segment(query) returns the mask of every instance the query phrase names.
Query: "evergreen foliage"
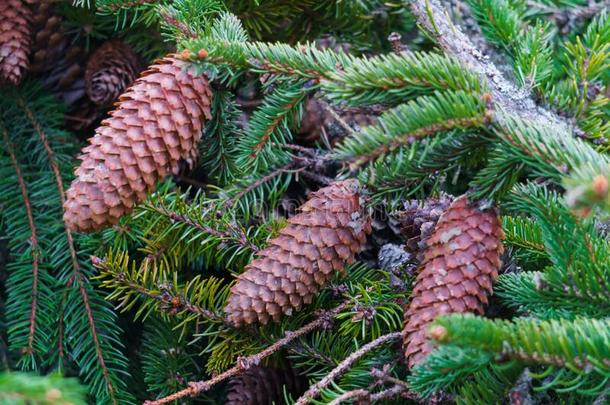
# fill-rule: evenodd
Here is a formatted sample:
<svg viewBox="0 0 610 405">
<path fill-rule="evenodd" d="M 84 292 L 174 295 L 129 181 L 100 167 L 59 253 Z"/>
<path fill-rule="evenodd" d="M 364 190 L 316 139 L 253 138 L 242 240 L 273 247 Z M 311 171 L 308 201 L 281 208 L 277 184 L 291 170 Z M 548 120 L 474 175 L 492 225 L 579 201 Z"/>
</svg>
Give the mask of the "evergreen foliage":
<svg viewBox="0 0 610 405">
<path fill-rule="evenodd" d="M 610 392 L 610 249 L 607 226 L 610 209 L 610 169 L 609 146 L 610 24 L 606 2 L 577 0 L 528 2 L 521 0 L 470 0 L 461 5 L 433 0 L 402 2 L 371 0 L 77 0 L 53 8 L 75 44 L 83 45 L 90 55 L 107 39 L 121 38 L 147 62 L 170 53 L 194 75 L 208 78 L 211 91 L 211 118 L 205 121 L 196 161 L 181 159 L 171 176 L 137 195 L 141 202 L 115 225 L 89 235 L 72 233 L 62 219 L 66 188 L 74 177 L 79 150 L 96 127 L 75 134 L 65 130 L 66 106 L 42 90 L 48 77 L 31 77 L 18 86 L 0 83 L 0 385 L 0 403 L 151 404 L 225 401 L 230 379 L 255 366 L 295 371 L 310 384 L 305 394 L 282 391 L 286 404 L 417 403 L 445 399 L 461 404 L 502 403 L 526 392 L 532 403 L 606 403 Z M 423 252 L 407 245 L 391 215 L 410 199 L 423 199 L 446 194 L 465 195 L 480 209 L 497 206 L 505 235 L 503 265 L 484 315 L 441 315 L 425 330 L 434 350 L 410 370 L 398 342 Z M 317 278 L 312 303 L 298 303 L 277 322 L 235 327 L 224 312 L 236 279 L 255 285 L 289 276 L 285 266 L 337 265 L 353 253 L 345 242 L 360 232 L 361 215 L 370 217 L 374 230 L 343 277 L 335 270 L 325 287 Z M 153 135 L 192 116 L 187 96 L 178 109 L 163 115 L 151 100 L 109 114 L 127 114 Z M 357 199 L 364 209 L 347 219 L 345 207 L 310 200 L 310 192 L 352 177 L 366 190 Z M 308 230 L 280 254 L 276 238 L 301 206 Z M 271 285 L 253 301 L 261 313 L 285 290 L 309 288 L 296 279 L 279 286 Z M 142 140 L 136 127 L 127 132 L 135 153 L 159 153 L 154 139 Z M 109 143 L 99 147 L 111 158 L 97 160 L 96 174 L 123 163 Z M 243 270 L 255 258 L 266 257 L 269 272 L 258 272 L 251 281 Z M 156 95 L 163 100 L 191 94 L 179 84 Z M 321 204 L 334 214 L 317 219 L 307 204 Z M 398 249 L 400 258 L 383 257 L 386 243 Z M 300 243 L 337 249 L 294 251 Z M 146 173 L 148 161 L 139 155 L 137 174 Z M 77 61 L 63 74 L 77 76 Z M 70 99 L 73 90 L 60 89 L 56 94 Z M 485 238 L 470 228 L 469 239 Z M 154 126 L 142 116 L 154 114 Z M 174 140 L 185 139 L 177 128 Z M 330 236 L 323 227 L 339 230 Z"/>
<path fill-rule="evenodd" d="M 54 374 L 44 377 L 22 373 L 4 372 L 0 375 L 0 403 L 20 405 L 30 404 L 39 405 L 49 405 L 61 403 L 68 403 L 76 405 L 86 404 L 86 391 L 83 386 L 79 384 L 77 380 L 73 379 L 62 378 L 60 375 Z"/>
</svg>

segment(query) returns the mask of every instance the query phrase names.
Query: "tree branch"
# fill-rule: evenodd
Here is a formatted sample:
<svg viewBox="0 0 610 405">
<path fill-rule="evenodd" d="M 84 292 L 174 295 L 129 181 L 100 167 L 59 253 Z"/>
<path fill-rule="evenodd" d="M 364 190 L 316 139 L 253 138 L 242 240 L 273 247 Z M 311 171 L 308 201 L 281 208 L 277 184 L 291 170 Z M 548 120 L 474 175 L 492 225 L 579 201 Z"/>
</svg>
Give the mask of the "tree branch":
<svg viewBox="0 0 610 405">
<path fill-rule="evenodd" d="M 287 331 L 284 337 L 260 352 L 246 357 L 239 358 L 236 365 L 230 369 L 208 380 L 194 382 L 190 382 L 187 388 L 160 399 L 152 401 L 145 401 L 143 405 L 161 405 L 166 404 L 184 397 L 194 397 L 210 389 L 217 384 L 227 379 L 240 374 L 254 365 L 258 365 L 262 360 L 268 357 L 295 340 L 317 329 L 323 328 L 327 328 L 330 322 L 341 312 L 350 305 L 350 301 L 346 301 L 333 309 L 325 312 L 315 320 L 303 326 L 295 331 Z"/>
<path fill-rule="evenodd" d="M 401 332 L 393 332 L 382 336 L 368 343 L 353 353 L 344 360 L 320 381 L 309 388 L 297 401 L 294 405 L 305 405 L 310 403 L 312 399 L 313 399 L 319 395 L 321 391 L 327 387 L 338 377 L 346 371 L 358 360 L 366 354 L 377 347 L 389 341 L 397 339 L 402 335 Z"/>
<path fill-rule="evenodd" d="M 31 234 L 29 241 L 31 245 L 32 267 L 32 285 L 29 324 L 29 329 L 27 343 L 27 347 L 24 353 L 31 354 L 34 352 L 33 345 L 36 327 L 36 316 L 38 303 L 39 259 L 39 248 L 37 234 L 37 229 L 35 224 L 31 205 L 22 171 L 13 148 L 10 141 L 7 129 L 2 125 L 3 139 L 15 171 L 21 194 Z"/>
<path fill-rule="evenodd" d="M 72 233 L 68 227 L 64 225 L 64 228 L 71 257 L 71 262 L 74 273 L 72 280 L 76 279 L 80 293 L 87 316 L 89 327 L 95 347 L 97 358 L 104 377 L 110 398 L 113 404 L 118 404 L 113 383 L 110 377 L 108 368 L 106 366 L 103 352 L 91 308 L 89 296 L 85 286 L 84 276 L 81 271 L 74 242 Z M 65 194 L 62 176 L 55 155 L 41 126 L 31 110 L 26 104 L 22 98 L 18 98 L 18 105 L 22 108 L 35 131 L 38 135 L 46 151 L 56 182 L 57 190 L 59 194 L 62 208 L 65 202 Z"/>
<path fill-rule="evenodd" d="M 569 134 L 573 134 L 575 127 L 570 122 L 554 113 L 537 105 L 527 90 L 519 88 L 504 77 L 495 65 L 478 50 L 460 28 L 453 24 L 447 13 L 438 0 L 412 0 L 410 4 L 410 9 L 421 27 L 434 37 L 441 49 L 456 58 L 468 68 L 480 76 L 481 80 L 487 83 L 492 96 L 492 103 L 497 107 L 508 112 L 546 126 L 552 126 Z"/>
</svg>

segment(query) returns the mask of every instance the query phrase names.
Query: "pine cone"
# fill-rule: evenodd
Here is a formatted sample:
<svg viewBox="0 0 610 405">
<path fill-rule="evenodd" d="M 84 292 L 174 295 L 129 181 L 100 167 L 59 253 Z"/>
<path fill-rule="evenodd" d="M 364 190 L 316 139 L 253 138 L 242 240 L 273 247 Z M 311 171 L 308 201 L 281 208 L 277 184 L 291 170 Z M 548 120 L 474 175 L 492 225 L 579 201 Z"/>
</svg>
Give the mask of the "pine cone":
<svg viewBox="0 0 610 405">
<path fill-rule="evenodd" d="M 448 208 L 452 201 L 452 197 L 443 194 L 440 198 L 429 198 L 421 202 L 417 200 L 410 200 L 405 202 L 403 210 L 397 212 L 392 215 L 396 220 L 401 234 L 406 241 L 407 248 L 412 252 L 419 252 L 424 250 L 426 245 L 426 240 L 431 234 L 438 220 L 444 211 Z"/>
<path fill-rule="evenodd" d="M 123 91 L 132 84 L 138 75 L 140 68 L 140 63 L 139 58 L 130 47 L 121 41 L 115 39 L 106 42 L 91 55 L 88 61 L 85 75 L 86 87 L 88 96 L 94 103 L 104 106 L 109 105 L 118 98 Z"/>
<path fill-rule="evenodd" d="M 440 218 L 428 243 L 408 308 L 405 313 L 404 342 L 405 355 L 410 368 L 420 362 L 431 350 L 426 340 L 428 324 L 439 315 L 452 313 L 476 312 L 482 314 L 488 295 L 492 293 L 492 283 L 497 278 L 503 251 L 501 240 L 504 236 L 498 216 L 495 209 L 479 209 L 464 196 L 454 201 Z"/>
<path fill-rule="evenodd" d="M 278 405 L 285 404 L 284 397 L 284 386 L 286 387 L 286 391 L 296 397 L 304 393 L 307 388 L 307 380 L 304 376 L 299 375 L 291 368 L 284 370 L 259 366 L 250 368 L 240 375 L 230 380 L 225 405 L 259 405 L 274 404 Z"/>
<path fill-rule="evenodd" d="M 257 254 L 257 258 L 248 265 L 232 288 L 225 311 L 229 321 L 236 326 L 258 322 L 266 325 L 270 319 L 278 321 L 282 314 L 290 315 L 295 310 L 299 310 L 303 304 L 311 303 L 314 296 L 329 280 L 336 271 L 343 272 L 345 265 L 353 262 L 356 254 L 361 250 L 366 241 L 366 236 L 371 230 L 369 217 L 365 215 L 361 201 L 358 182 L 354 180 L 336 182 L 312 194 L 310 199 L 300 207 L 300 213 L 288 219 L 288 225 L 280 231 L 279 236 L 269 242 L 269 246 Z"/>
<path fill-rule="evenodd" d="M 32 10 L 32 30 L 33 36 L 30 72 L 35 73 L 39 73 L 44 72 L 52 68 L 52 64 L 61 58 L 63 49 L 63 42 L 65 42 L 65 36 L 61 17 L 55 14 L 50 3 L 46 1 L 41 1 L 31 6 Z"/>
<path fill-rule="evenodd" d="M 18 84 L 29 67 L 29 55 L 31 43 L 31 24 L 32 12 L 24 0 L 2 0 L 0 3 L 0 80 L 16 85 Z"/>
<path fill-rule="evenodd" d="M 34 33 L 33 38 L 30 71 L 46 89 L 63 102 L 68 108 L 65 117 L 65 126 L 72 131 L 80 131 L 93 125 L 101 116 L 104 111 L 89 100 L 85 90 L 85 82 L 84 78 L 87 53 L 78 41 L 79 33 L 67 34 L 63 26 L 63 20 L 54 10 L 50 1 L 40 1 L 32 6 L 33 12 L 32 32 Z"/>
<path fill-rule="evenodd" d="M 121 216 L 131 211 L 135 204 L 145 199 L 148 193 L 154 189 L 156 183 L 170 173 L 176 173 L 182 160 L 191 165 L 197 154 L 197 143 L 201 137 L 204 121 L 210 118 L 211 89 L 205 76 L 196 76 L 186 67 L 184 62 L 171 55 L 158 61 L 142 74 L 129 91 L 121 96 L 116 108 L 97 130 L 81 156 L 82 163 L 76 171 L 77 177 L 67 192 L 64 219 L 70 229 L 84 232 L 96 230 L 115 224 Z"/>
</svg>

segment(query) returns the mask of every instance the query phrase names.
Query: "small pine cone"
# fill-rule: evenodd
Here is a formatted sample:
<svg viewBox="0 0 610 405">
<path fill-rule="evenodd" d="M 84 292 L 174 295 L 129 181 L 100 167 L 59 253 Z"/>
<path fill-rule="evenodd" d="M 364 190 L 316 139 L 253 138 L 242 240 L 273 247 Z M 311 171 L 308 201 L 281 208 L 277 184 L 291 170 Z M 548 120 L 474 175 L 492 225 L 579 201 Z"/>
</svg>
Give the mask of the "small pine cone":
<svg viewBox="0 0 610 405">
<path fill-rule="evenodd" d="M 258 322 L 266 324 L 271 320 L 278 321 L 282 314 L 289 315 L 295 310 L 299 310 L 303 304 L 311 303 L 314 296 L 330 279 L 336 271 L 343 272 L 346 264 L 352 263 L 365 244 L 367 234 L 371 232 L 370 220 L 363 209 L 358 182 L 354 179 L 336 182 L 312 194 L 310 199 L 300 207 L 300 213 L 288 219 L 288 225 L 280 231 L 279 236 L 270 241 L 268 247 L 257 254 L 257 258 L 250 263 L 232 288 L 225 311 L 229 321 L 236 326 Z"/>
<path fill-rule="evenodd" d="M 0 3 L 0 80 L 16 85 L 18 84 L 29 67 L 29 57 L 31 42 L 31 26 L 32 12 L 24 0 L 2 0 Z"/>
<path fill-rule="evenodd" d="M 102 106 L 110 105 L 114 101 L 134 82 L 140 70 L 140 63 L 139 58 L 131 48 L 126 44 L 119 40 L 114 39 L 106 42 L 95 51 L 89 58 L 85 74 L 86 88 L 89 98 L 95 103 Z"/>
<path fill-rule="evenodd" d="M 259 366 L 255 366 L 248 369 L 240 375 L 230 380 L 228 384 L 227 398 L 224 405 L 269 405 L 274 404 L 278 405 L 285 404 L 284 397 L 284 386 L 288 393 L 297 398 L 307 390 L 307 379 L 297 373 L 291 368 L 285 370 Z"/>
<path fill-rule="evenodd" d="M 157 182 L 169 174 L 177 172 L 182 161 L 192 164 L 197 154 L 197 143 L 201 137 L 204 121 L 210 118 L 211 89 L 205 76 L 197 76 L 187 69 L 184 62 L 170 55 L 150 66 L 127 92 L 121 96 L 116 108 L 95 132 L 81 156 L 82 163 L 76 171 L 76 178 L 67 192 L 67 200 L 64 206 L 64 220 L 70 229 L 84 232 L 97 230 L 117 223 L 120 217 L 129 212 L 153 190 Z"/>
<path fill-rule="evenodd" d="M 30 72 L 38 78 L 47 89 L 69 106 L 76 104 L 82 105 L 86 96 L 84 87 L 84 62 L 86 54 L 85 50 L 74 43 L 74 38 L 65 34 L 62 19 L 53 10 L 49 2 L 43 1 L 33 6 L 34 13 L 33 20 L 33 39 Z"/>
<path fill-rule="evenodd" d="M 66 40 L 61 17 L 54 13 L 51 3 L 47 1 L 41 1 L 31 6 L 33 12 L 32 19 L 32 27 L 33 39 L 31 47 L 32 51 L 30 69 L 33 74 L 42 73 L 52 68 L 54 64 L 62 57 L 63 45 Z"/>
<path fill-rule="evenodd" d="M 483 305 L 487 303 L 487 298 L 492 292 L 492 284 L 498 276 L 503 250 L 502 240 L 504 236 L 498 216 L 495 209 L 479 209 L 464 196 L 454 201 L 440 218 L 428 242 L 408 307 L 405 314 L 404 341 L 405 355 L 410 368 L 420 362 L 431 350 L 427 340 L 427 328 L 430 322 L 440 315 L 451 313 L 475 312 L 480 314 L 484 312 Z"/>
<path fill-rule="evenodd" d="M 421 202 L 417 200 L 410 200 L 405 203 L 403 209 L 393 214 L 393 216 L 396 220 L 401 234 L 406 241 L 406 246 L 410 252 L 422 252 L 426 245 L 426 240 L 431 234 L 438 220 L 451 203 L 452 197 L 443 194 L 440 198 L 429 198 Z"/>
</svg>

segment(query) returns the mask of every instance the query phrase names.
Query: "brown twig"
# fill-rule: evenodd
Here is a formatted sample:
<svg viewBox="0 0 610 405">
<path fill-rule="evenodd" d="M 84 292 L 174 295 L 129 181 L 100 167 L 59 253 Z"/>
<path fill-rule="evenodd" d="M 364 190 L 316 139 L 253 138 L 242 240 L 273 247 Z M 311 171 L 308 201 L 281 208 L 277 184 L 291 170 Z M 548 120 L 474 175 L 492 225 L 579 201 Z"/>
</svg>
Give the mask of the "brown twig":
<svg viewBox="0 0 610 405">
<path fill-rule="evenodd" d="M 506 79 L 494 64 L 490 61 L 476 48 L 468 37 L 456 26 L 452 22 L 438 0 L 415 0 L 409 2 L 411 11 L 416 18 L 419 25 L 435 38 L 439 46 L 448 54 L 453 56 L 487 83 L 492 95 L 492 103 L 501 109 L 510 112 L 544 126 L 552 126 L 561 131 L 571 134 L 575 129 L 574 125 L 564 118 L 552 112 L 537 105 L 527 90 L 518 88 L 515 84 Z"/>
<path fill-rule="evenodd" d="M 327 311 L 313 321 L 294 331 L 287 331 L 283 337 L 262 351 L 258 353 L 245 357 L 239 358 L 235 366 L 216 376 L 209 380 L 193 382 L 189 383 L 187 388 L 160 399 L 152 401 L 145 401 L 143 405 L 162 405 L 186 397 L 194 397 L 205 391 L 209 390 L 215 385 L 227 379 L 238 375 L 252 366 L 257 365 L 264 359 L 275 353 L 283 347 L 295 340 L 317 329 L 329 327 L 328 326 L 332 319 L 349 306 L 350 302 L 346 301 L 333 309 Z"/>
<path fill-rule="evenodd" d="M 103 375 L 111 402 L 118 405 L 113 383 L 110 377 L 108 369 L 106 365 L 92 312 L 88 293 L 85 286 L 84 276 L 81 271 L 77 256 L 72 233 L 68 227 L 64 225 L 64 229 L 71 257 L 71 262 L 74 273 L 71 281 L 76 279 L 85 310 L 96 353 L 97 359 Z M 30 109 L 26 104 L 23 99 L 19 98 L 18 105 L 22 108 L 35 131 L 39 137 L 44 147 L 55 178 L 57 188 L 62 206 L 65 204 L 65 195 L 62 176 L 55 155 L 41 126 Z"/>
<path fill-rule="evenodd" d="M 175 16 L 168 12 L 163 10 L 160 14 L 164 21 L 169 25 L 174 27 L 180 31 L 185 37 L 195 39 L 197 38 L 197 33 L 190 29 L 187 24 L 182 21 L 178 20 Z"/>
<path fill-rule="evenodd" d="M 336 122 L 338 122 L 341 127 L 346 130 L 348 134 L 353 135 L 356 131 L 348 124 L 337 113 L 328 103 L 324 102 L 323 103 L 323 107 L 333 118 Z"/>
<path fill-rule="evenodd" d="M 588 19 L 593 17 L 603 10 L 610 7 L 610 0 L 608 0 L 597 2 L 589 0 L 586 5 L 567 7 L 555 7 L 535 1 L 527 1 L 527 6 L 532 9 L 537 9 L 546 14 L 550 14 L 560 28 L 562 34 L 568 33 L 569 29 L 572 24 L 579 24 Z"/>
<path fill-rule="evenodd" d="M 291 169 L 295 168 L 295 162 L 291 162 L 273 171 L 249 185 L 249 186 L 240 192 L 229 201 L 228 205 L 231 206 L 238 201 L 245 195 L 256 188 L 265 183 L 269 181 L 283 173 L 291 171 Z"/>
<path fill-rule="evenodd" d="M 31 234 L 29 241 L 31 246 L 32 266 L 32 284 L 29 323 L 29 328 L 26 352 L 31 355 L 34 351 L 33 345 L 36 327 L 36 317 L 38 301 L 39 263 L 39 248 L 37 234 L 37 228 L 35 224 L 30 200 L 28 195 L 27 188 L 21 169 L 14 150 L 10 141 L 7 129 L 2 125 L 2 130 L 5 147 L 6 147 L 16 175 L 23 201 L 24 208 L 26 213 Z"/>
<path fill-rule="evenodd" d="M 407 390 L 404 386 L 400 385 L 395 385 L 387 389 L 371 395 L 370 399 L 371 403 L 375 403 L 379 401 L 394 398 L 399 395 L 404 395 Z M 419 399 L 411 394 L 407 395 L 406 394 L 406 398 L 413 400 Z"/>
<path fill-rule="evenodd" d="M 320 184 L 325 186 L 329 185 L 335 181 L 335 179 L 322 175 L 316 173 L 311 171 L 305 170 L 300 173 L 301 175 L 310 179 Z"/>
<path fill-rule="evenodd" d="M 399 338 L 401 336 L 401 332 L 393 332 L 382 336 L 370 342 L 351 354 L 321 380 L 309 388 L 297 401 L 294 405 L 304 405 L 308 404 L 315 398 L 338 377 L 348 370 L 353 364 L 363 356 L 372 350 L 385 343 Z"/>
<path fill-rule="evenodd" d="M 195 228 L 200 231 L 217 237 L 223 240 L 233 240 L 243 247 L 250 249 L 253 252 L 258 252 L 260 248 L 248 240 L 247 236 L 242 229 L 229 226 L 234 233 L 234 234 L 220 231 L 217 229 L 206 226 L 192 220 L 186 216 L 164 208 L 152 206 L 150 209 L 161 215 L 162 215 L 168 218 L 172 221 L 179 222 L 191 227 Z"/>
<path fill-rule="evenodd" d="M 370 391 L 363 389 L 357 389 L 348 391 L 339 396 L 327 404 L 330 405 L 338 405 L 346 401 L 351 400 L 367 398 L 370 398 Z"/>
</svg>

